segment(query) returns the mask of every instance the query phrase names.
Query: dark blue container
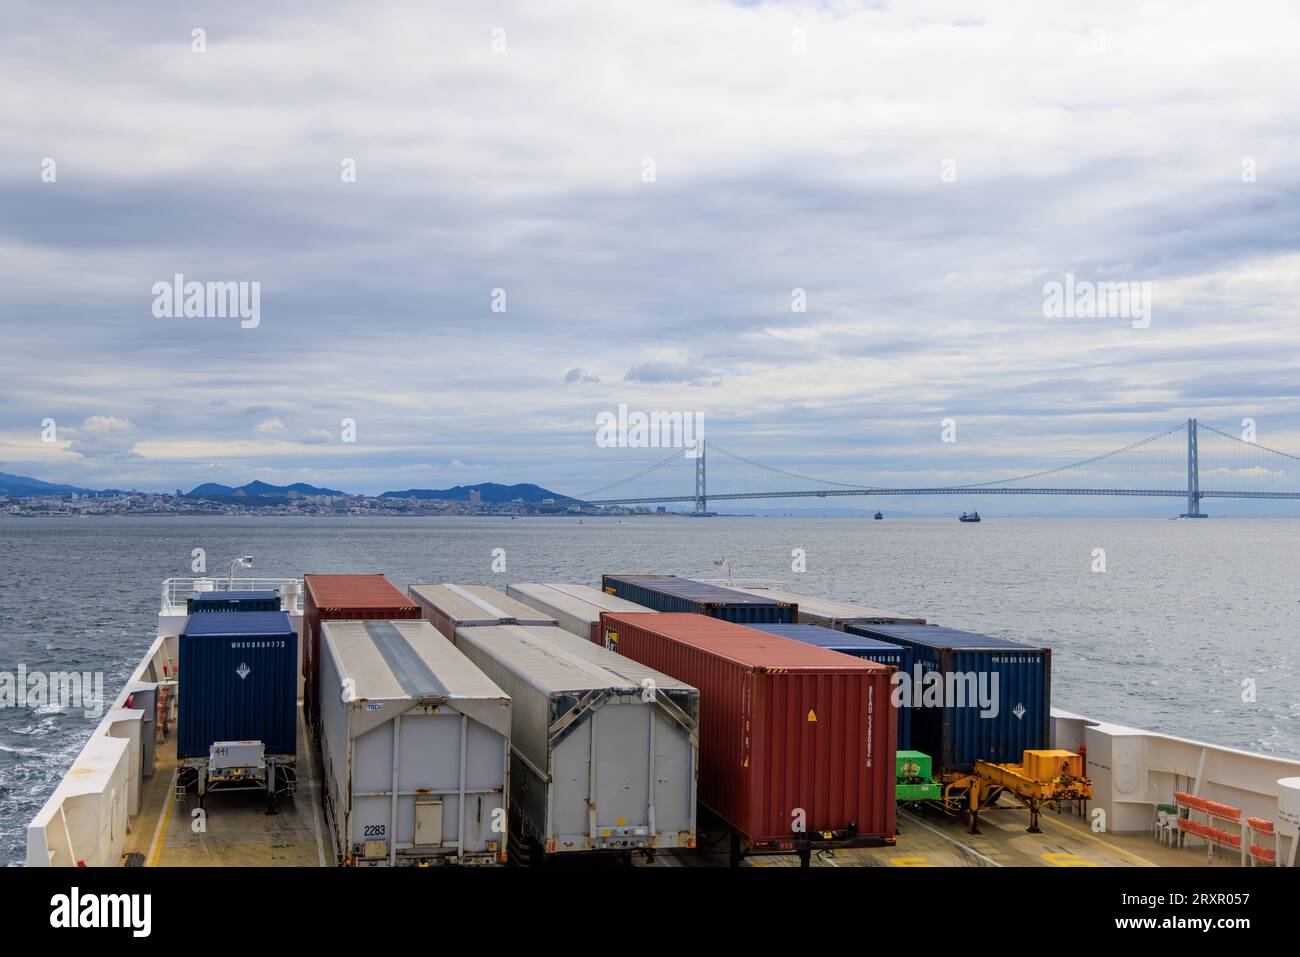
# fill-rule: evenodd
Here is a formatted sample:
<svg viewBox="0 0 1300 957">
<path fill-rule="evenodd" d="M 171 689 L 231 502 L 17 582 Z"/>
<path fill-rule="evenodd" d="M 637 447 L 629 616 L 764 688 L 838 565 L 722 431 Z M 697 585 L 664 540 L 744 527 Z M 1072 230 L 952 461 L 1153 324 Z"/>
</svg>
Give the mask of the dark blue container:
<svg viewBox="0 0 1300 957">
<path fill-rule="evenodd" d="M 901 672 L 910 674 L 913 654 L 912 649 L 901 644 L 835 630 L 812 624 L 750 625 L 755 630 L 799 641 L 829 650 L 895 667 Z M 899 750 L 911 750 L 911 707 L 898 707 L 898 728 L 897 745 Z"/>
<path fill-rule="evenodd" d="M 263 742 L 266 755 L 295 755 L 296 747 L 297 634 L 286 612 L 231 612 L 227 611 L 189 615 L 179 638 L 179 662 L 177 755 L 181 757 L 207 757 L 213 742 L 256 740 Z"/>
<path fill-rule="evenodd" d="M 697 613 L 740 624 L 792 624 L 797 622 L 797 605 L 724 587 L 673 576 L 635 575 L 607 575 L 602 575 L 602 587 L 605 592 L 661 612 Z"/>
<path fill-rule="evenodd" d="M 187 612 L 191 614 L 222 611 L 261 612 L 273 612 L 281 610 L 281 602 L 277 591 L 226 591 L 196 592 L 187 599 Z"/>
<path fill-rule="evenodd" d="M 846 632 L 896 643 L 913 649 L 912 681 L 902 686 L 911 692 L 911 749 L 931 755 L 935 775 L 969 772 L 980 758 L 993 763 L 1021 763 L 1024 750 L 1051 748 L 1050 689 L 1051 650 L 1002 638 L 929 625 L 845 624 Z M 927 681 L 938 682 L 944 694 L 926 703 Z M 926 679 L 935 672 L 939 679 Z"/>
</svg>

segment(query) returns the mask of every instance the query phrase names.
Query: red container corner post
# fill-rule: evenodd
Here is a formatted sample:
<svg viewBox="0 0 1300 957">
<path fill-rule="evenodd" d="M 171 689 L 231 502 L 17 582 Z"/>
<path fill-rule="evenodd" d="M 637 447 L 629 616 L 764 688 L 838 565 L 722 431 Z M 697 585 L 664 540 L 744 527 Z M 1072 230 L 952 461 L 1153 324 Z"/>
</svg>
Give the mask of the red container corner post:
<svg viewBox="0 0 1300 957">
<path fill-rule="evenodd" d="M 303 659 L 305 714 L 315 727 L 319 722 L 319 701 L 316 694 L 319 678 L 320 644 L 320 625 L 322 621 L 355 620 L 418 620 L 421 616 L 420 606 L 404 594 L 383 575 L 373 574 L 304 574 Z"/>
<path fill-rule="evenodd" d="M 605 613 L 600 617 L 604 628 L 617 634 L 617 652 L 697 687 L 700 692 L 700 802 L 732 828 L 732 863 L 747 853 L 798 853 L 806 867 L 811 851 L 829 847 L 893 844 L 895 832 L 896 714 L 890 702 L 894 668 L 705 616 L 686 613 Z"/>
</svg>

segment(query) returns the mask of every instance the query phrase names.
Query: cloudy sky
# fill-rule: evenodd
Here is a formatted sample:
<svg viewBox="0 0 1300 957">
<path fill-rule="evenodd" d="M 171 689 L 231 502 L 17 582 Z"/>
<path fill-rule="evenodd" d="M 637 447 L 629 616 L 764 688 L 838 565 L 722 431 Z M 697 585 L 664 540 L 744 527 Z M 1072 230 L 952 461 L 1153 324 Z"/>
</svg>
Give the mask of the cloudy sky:
<svg viewBox="0 0 1300 957">
<path fill-rule="evenodd" d="M 595 416 L 617 408 L 702 412 L 710 441 L 764 462 L 841 481 L 979 481 L 1055 465 L 1118 447 L 1194 415 L 1228 430 L 1254 416 L 1262 442 L 1300 453 L 1297 303 L 1300 299 L 1299 13 L 1288 3 L 733 3 L 700 1 L 515 3 L 8 3 L 0 53 L 0 470 L 96 487 L 186 488 L 201 481 L 307 481 L 360 492 L 483 481 L 531 481 L 575 495 L 651 464 L 662 452 L 597 447 Z M 244 329 L 236 318 L 155 316 L 153 286 L 180 274 L 190 281 L 260 282 L 260 324 Z M 1045 317 L 1043 285 L 1069 273 L 1085 281 L 1151 283 L 1151 319 Z M 940 442 L 945 417 L 957 421 L 957 443 Z M 341 441 L 344 418 L 356 420 L 356 442 Z M 57 423 L 56 441 L 41 441 L 44 419 Z"/>
</svg>

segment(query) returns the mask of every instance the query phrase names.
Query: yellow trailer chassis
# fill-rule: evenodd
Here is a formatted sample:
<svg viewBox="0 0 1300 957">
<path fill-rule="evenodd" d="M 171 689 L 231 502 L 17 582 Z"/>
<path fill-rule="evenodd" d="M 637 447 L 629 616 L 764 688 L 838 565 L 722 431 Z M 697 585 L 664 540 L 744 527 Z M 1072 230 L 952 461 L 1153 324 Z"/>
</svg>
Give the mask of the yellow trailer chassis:
<svg viewBox="0 0 1300 957">
<path fill-rule="evenodd" d="M 979 760 L 970 774 L 945 775 L 941 805 L 946 812 L 956 815 L 964 812 L 968 814 L 968 833 L 979 834 L 978 820 L 979 812 L 996 808 L 1002 795 L 1009 795 L 1030 812 L 1029 833 L 1040 833 L 1039 814 L 1044 806 L 1059 811 L 1063 801 L 1081 800 L 1085 802 L 1091 798 L 1091 782 L 1088 778 L 1065 775 L 1048 780 L 1040 780 L 1026 773 L 1024 764 L 996 764 Z"/>
</svg>

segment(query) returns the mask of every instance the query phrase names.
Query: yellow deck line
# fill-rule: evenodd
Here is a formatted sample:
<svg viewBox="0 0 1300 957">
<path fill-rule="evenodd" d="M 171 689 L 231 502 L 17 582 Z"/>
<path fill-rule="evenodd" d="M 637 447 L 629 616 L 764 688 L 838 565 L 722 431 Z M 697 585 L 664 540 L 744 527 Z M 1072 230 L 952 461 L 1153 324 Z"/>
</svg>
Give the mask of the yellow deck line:
<svg viewBox="0 0 1300 957">
<path fill-rule="evenodd" d="M 156 867 L 162 850 L 163 843 L 175 802 L 175 784 L 178 771 L 174 769 L 168 789 L 168 795 L 163 813 L 160 817 L 150 849 L 150 867 Z"/>
<path fill-rule="evenodd" d="M 1101 844 L 1105 847 L 1137 862 L 1142 866 L 1153 867 L 1161 866 L 1135 853 L 1099 838 L 1089 830 L 1080 830 L 1053 820 L 1045 814 L 1040 816 L 1040 823 L 1047 823 L 1077 837 L 1083 837 Z"/>
</svg>

